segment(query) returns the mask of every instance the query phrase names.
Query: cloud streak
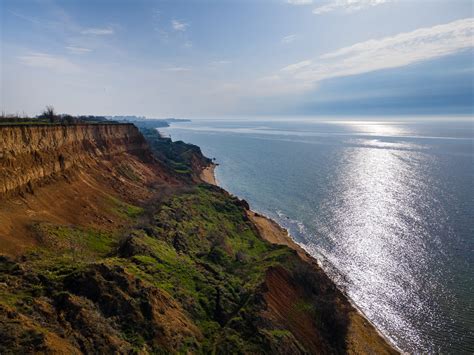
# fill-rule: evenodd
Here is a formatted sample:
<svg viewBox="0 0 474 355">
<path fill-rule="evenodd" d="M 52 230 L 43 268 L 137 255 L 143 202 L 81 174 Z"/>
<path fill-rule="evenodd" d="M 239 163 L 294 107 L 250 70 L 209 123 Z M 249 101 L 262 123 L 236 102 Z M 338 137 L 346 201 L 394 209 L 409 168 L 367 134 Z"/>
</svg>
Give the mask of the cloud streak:
<svg viewBox="0 0 474 355">
<path fill-rule="evenodd" d="M 172 27 L 175 31 L 179 31 L 183 32 L 186 31 L 189 26 L 189 24 L 177 20 L 173 20 L 171 21 Z"/>
<path fill-rule="evenodd" d="M 116 32 L 111 28 L 88 28 L 81 31 L 81 34 L 86 35 L 92 35 L 99 36 L 108 35 L 112 35 Z"/>
<path fill-rule="evenodd" d="M 228 60 L 216 60 L 218 61 L 213 61 L 210 63 L 212 66 L 216 66 L 221 65 L 231 64 L 232 62 Z"/>
<path fill-rule="evenodd" d="M 282 38 L 281 42 L 285 44 L 291 43 L 292 42 L 296 40 L 297 39 L 297 35 L 293 34 L 289 35 L 288 35 Z"/>
<path fill-rule="evenodd" d="M 81 54 L 91 52 L 92 50 L 88 48 L 72 46 L 66 46 L 65 48 L 70 52 L 74 54 Z"/>
<path fill-rule="evenodd" d="M 313 3 L 313 0 L 287 0 L 287 3 L 293 5 L 309 5 Z"/>
<path fill-rule="evenodd" d="M 35 52 L 31 52 L 26 55 L 17 57 L 23 65 L 31 67 L 47 69 L 63 74 L 77 73 L 80 69 L 79 67 L 70 61 L 66 58 L 45 53 Z"/>
<path fill-rule="evenodd" d="M 314 59 L 309 59 L 283 67 L 275 76 L 275 84 L 279 83 L 286 87 L 299 87 L 305 89 L 322 80 L 339 77 L 362 74 L 378 70 L 397 68 L 451 54 L 474 47 L 473 39 L 474 33 L 474 18 L 468 18 L 433 27 L 417 29 L 411 32 L 401 33 L 394 36 L 365 41 L 322 55 Z"/>
<path fill-rule="evenodd" d="M 318 15 L 338 10 L 345 10 L 346 12 L 350 12 L 357 11 L 362 9 L 376 6 L 387 3 L 392 0 L 332 0 L 330 3 L 314 8 L 313 11 L 314 14 Z"/>
<path fill-rule="evenodd" d="M 172 72 L 187 72 L 191 71 L 191 68 L 187 67 L 169 67 L 171 68 L 166 68 L 165 71 Z"/>
</svg>

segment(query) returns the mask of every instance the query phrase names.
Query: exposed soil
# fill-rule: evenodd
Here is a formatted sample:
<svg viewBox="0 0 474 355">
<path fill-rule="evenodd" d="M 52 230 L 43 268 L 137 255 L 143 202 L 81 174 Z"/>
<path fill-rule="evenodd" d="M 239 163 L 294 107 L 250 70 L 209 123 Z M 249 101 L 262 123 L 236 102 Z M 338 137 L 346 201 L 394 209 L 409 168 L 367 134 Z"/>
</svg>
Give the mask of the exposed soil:
<svg viewBox="0 0 474 355">
<path fill-rule="evenodd" d="M 21 145 L 17 132 L 10 132 L 10 128 L 0 128 L 0 135 L 5 149 L 0 155 L 0 182 L 9 187 L 0 197 L 0 234 L 1 252 L 8 255 L 19 255 L 38 243 L 30 226 L 38 221 L 111 230 L 116 230 L 126 225 L 128 221 L 118 210 L 117 199 L 137 205 L 142 205 L 151 200 L 161 186 L 178 186 L 179 182 L 165 171 L 158 161 L 154 161 L 143 138 L 134 138 L 131 143 L 129 137 L 138 134 L 133 128 L 130 132 L 122 130 L 134 126 L 126 125 L 109 126 L 103 135 L 89 132 L 76 141 L 69 139 L 55 140 L 57 127 L 52 127 L 51 137 L 46 127 L 39 127 L 37 132 L 34 128 L 22 133 Z M 105 144 L 98 149 L 91 143 L 83 143 L 90 135 L 101 137 L 94 144 Z M 55 166 L 60 160 L 69 167 Z M 38 134 L 39 137 L 29 138 L 27 134 L 32 135 Z M 19 178 L 18 182 L 14 182 L 15 175 Z M 17 140 L 18 152 L 14 149 Z M 52 142 L 46 143 L 49 138 Z M 36 141 L 36 149 L 33 148 Z"/>
<path fill-rule="evenodd" d="M 203 169 L 200 175 L 201 180 L 209 184 L 216 185 L 218 185 L 215 176 L 215 172 L 214 172 L 216 165 L 212 164 Z"/>
</svg>

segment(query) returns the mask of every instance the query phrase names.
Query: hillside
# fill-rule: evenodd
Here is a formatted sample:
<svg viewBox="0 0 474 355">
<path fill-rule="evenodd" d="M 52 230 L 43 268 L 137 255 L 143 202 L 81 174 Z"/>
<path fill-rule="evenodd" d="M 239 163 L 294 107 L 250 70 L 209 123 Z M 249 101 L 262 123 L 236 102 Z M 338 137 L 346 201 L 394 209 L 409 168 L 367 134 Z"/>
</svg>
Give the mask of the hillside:
<svg viewBox="0 0 474 355">
<path fill-rule="evenodd" d="M 266 219 L 251 212 L 247 204 L 218 187 L 199 180 L 200 173 L 210 162 L 197 147 L 160 138 L 155 131 L 144 131 L 146 140 L 135 126 L 125 124 L 97 125 L 0 127 L 0 246 L 0 353 L 220 353 L 396 353 L 370 324 L 360 315 L 311 258 L 287 239 L 284 231 Z"/>
</svg>

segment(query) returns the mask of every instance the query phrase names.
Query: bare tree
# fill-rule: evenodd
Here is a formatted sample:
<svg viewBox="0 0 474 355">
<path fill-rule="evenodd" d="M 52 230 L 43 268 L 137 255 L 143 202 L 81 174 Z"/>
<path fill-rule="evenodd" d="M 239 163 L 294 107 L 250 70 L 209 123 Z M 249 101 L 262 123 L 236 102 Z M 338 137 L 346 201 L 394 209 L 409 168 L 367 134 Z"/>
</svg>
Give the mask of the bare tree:
<svg viewBox="0 0 474 355">
<path fill-rule="evenodd" d="M 54 107 L 48 104 L 39 117 L 46 119 L 47 119 L 52 123 L 54 123 L 56 120 L 57 116 L 55 112 Z"/>
</svg>

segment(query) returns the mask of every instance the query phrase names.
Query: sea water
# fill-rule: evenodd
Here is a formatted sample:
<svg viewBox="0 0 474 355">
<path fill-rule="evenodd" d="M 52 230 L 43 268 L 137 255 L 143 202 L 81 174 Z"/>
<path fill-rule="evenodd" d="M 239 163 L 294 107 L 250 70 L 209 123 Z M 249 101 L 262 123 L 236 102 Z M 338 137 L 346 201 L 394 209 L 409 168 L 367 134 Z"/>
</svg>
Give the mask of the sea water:
<svg viewBox="0 0 474 355">
<path fill-rule="evenodd" d="M 378 328 L 402 350 L 414 353 L 474 353 L 474 308 L 473 304 L 474 264 L 474 128 L 472 119 L 463 117 L 428 118 L 373 118 L 367 119 L 330 119 L 316 118 L 194 120 L 193 122 L 173 124 L 170 128 L 162 129 L 174 139 L 199 145 L 204 153 L 220 164 L 216 170 L 217 180 L 222 187 L 249 202 L 252 208 L 273 218 L 289 230 L 294 239 L 319 260 L 328 274 Z"/>
</svg>

